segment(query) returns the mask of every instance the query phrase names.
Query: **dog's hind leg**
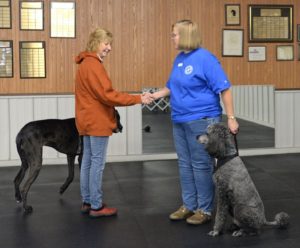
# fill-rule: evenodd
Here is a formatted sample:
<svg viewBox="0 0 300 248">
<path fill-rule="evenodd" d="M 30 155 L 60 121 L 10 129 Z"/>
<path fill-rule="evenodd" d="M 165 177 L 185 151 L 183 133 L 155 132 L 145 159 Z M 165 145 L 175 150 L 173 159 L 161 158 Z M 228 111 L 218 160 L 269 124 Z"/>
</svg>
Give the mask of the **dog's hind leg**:
<svg viewBox="0 0 300 248">
<path fill-rule="evenodd" d="M 23 144 L 23 139 L 19 138 L 21 137 L 21 134 L 19 134 L 17 139 L 16 140 L 17 149 L 19 156 L 21 160 L 21 166 L 19 171 L 14 179 L 15 194 L 15 198 L 18 203 L 22 202 L 22 199 L 20 191 L 20 185 L 23 180 L 29 165 L 27 159 L 28 155 L 26 155 L 26 151 L 22 148 L 26 145 Z"/>
<path fill-rule="evenodd" d="M 68 176 L 66 180 L 62 186 L 60 188 L 60 194 L 63 194 L 73 180 L 74 178 L 74 171 L 75 157 L 77 156 L 73 155 L 67 155 L 68 167 Z"/>
<path fill-rule="evenodd" d="M 22 202 L 22 198 L 20 190 L 20 185 L 22 181 L 23 180 L 25 175 L 28 168 L 28 166 L 27 162 L 22 162 L 21 167 L 19 171 L 14 180 L 15 194 L 15 198 L 18 203 Z"/>
<path fill-rule="evenodd" d="M 34 160 L 30 162 L 30 168 L 28 177 L 23 186 L 21 192 L 21 194 L 23 202 L 23 207 L 26 214 L 29 213 L 31 213 L 33 209 L 32 206 L 28 205 L 27 204 L 27 195 L 30 188 L 33 183 L 36 179 L 39 173 L 42 166 L 42 148 L 40 148 L 40 151 L 38 151 L 35 153 Z"/>
</svg>

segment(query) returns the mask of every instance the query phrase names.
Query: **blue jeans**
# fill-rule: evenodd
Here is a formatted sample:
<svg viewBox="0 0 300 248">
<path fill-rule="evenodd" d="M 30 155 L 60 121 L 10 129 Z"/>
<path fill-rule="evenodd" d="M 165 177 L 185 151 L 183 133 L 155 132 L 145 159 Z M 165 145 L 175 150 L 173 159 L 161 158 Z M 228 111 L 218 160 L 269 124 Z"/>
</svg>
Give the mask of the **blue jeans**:
<svg viewBox="0 0 300 248">
<path fill-rule="evenodd" d="M 221 117 L 215 117 L 213 118 L 208 118 L 182 123 L 173 123 L 173 133 L 176 151 L 178 156 L 179 171 L 182 194 L 183 204 L 188 209 L 193 211 L 198 210 L 202 210 L 204 213 L 211 214 L 213 209 L 214 193 L 214 185 L 212 177 L 214 160 L 206 151 L 203 144 L 198 143 L 196 137 L 206 132 L 206 129 L 209 124 L 215 123 L 221 121 Z"/>
<path fill-rule="evenodd" d="M 102 180 L 103 172 L 105 167 L 106 155 L 109 137 L 91 136 L 83 136 L 83 149 L 84 147 L 80 176 L 80 185 L 82 200 L 83 202 L 91 204 L 91 209 L 99 209 L 102 205 Z"/>
</svg>

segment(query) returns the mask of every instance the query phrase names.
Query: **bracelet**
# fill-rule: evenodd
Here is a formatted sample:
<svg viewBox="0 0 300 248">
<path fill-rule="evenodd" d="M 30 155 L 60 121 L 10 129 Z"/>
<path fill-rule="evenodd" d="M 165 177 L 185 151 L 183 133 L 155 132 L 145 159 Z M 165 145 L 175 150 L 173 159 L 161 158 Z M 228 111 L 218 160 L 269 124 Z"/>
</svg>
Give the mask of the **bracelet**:
<svg viewBox="0 0 300 248">
<path fill-rule="evenodd" d="M 234 120 L 236 119 L 235 116 L 231 115 L 226 117 L 229 119 Z"/>
</svg>

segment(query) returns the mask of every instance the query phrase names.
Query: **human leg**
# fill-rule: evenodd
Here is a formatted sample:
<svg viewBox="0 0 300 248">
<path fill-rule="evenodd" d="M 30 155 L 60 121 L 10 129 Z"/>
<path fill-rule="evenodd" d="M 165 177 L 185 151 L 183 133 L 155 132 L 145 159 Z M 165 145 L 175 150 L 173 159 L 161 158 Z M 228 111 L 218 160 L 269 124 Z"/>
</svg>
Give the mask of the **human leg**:
<svg viewBox="0 0 300 248">
<path fill-rule="evenodd" d="M 83 136 L 83 140 L 84 148 L 81 166 L 80 173 L 80 184 L 81 194 L 83 205 L 89 205 L 90 203 L 90 196 L 89 183 L 89 179 L 91 164 L 91 151 L 90 136 Z"/>
<path fill-rule="evenodd" d="M 210 118 L 202 119 L 194 121 L 187 123 L 186 131 L 188 138 L 188 146 L 191 154 L 191 158 L 194 178 L 196 187 L 197 195 L 197 207 L 196 209 L 200 210 L 205 214 L 211 214 L 213 209 L 214 191 L 214 185 L 212 177 L 214 160 L 209 155 L 206 151 L 203 144 L 198 143 L 196 137 L 201 134 L 205 133 L 208 125 L 220 121 L 220 117 L 216 117 L 214 118 Z"/>
<path fill-rule="evenodd" d="M 190 151 L 188 147 L 188 142 L 186 138 L 186 134 L 184 124 L 180 123 L 173 123 L 173 134 L 175 146 L 178 157 L 178 161 L 180 181 L 182 193 L 182 198 L 184 207 L 191 211 L 196 210 L 197 206 L 197 193 L 194 178 L 192 166 L 190 158 Z"/>
<path fill-rule="evenodd" d="M 102 201 L 102 194 L 103 196 L 102 187 L 102 182 L 103 172 L 105 167 L 107 147 L 108 145 L 108 137 L 101 137 L 91 136 L 91 162 L 90 177 L 89 175 L 90 180 L 89 184 L 91 204 L 91 208 L 89 212 L 89 216 L 93 218 L 97 218 L 99 217 L 117 215 L 117 209 L 115 208 L 107 207 Z"/>
<path fill-rule="evenodd" d="M 102 207 L 102 180 L 103 172 L 105 167 L 107 147 L 108 143 L 108 137 L 92 136 L 90 136 L 91 158 L 91 165 L 89 173 L 89 182 L 90 198 L 91 208 L 94 209 L 98 209 Z"/>
</svg>

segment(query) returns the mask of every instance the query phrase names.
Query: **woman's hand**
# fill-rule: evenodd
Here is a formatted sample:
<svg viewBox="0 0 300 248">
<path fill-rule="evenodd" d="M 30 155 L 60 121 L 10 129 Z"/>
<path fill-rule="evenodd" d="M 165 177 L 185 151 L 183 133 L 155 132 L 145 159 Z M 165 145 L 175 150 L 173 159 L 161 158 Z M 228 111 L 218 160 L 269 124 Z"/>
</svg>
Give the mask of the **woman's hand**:
<svg viewBox="0 0 300 248">
<path fill-rule="evenodd" d="M 146 92 L 142 94 L 141 97 L 142 103 L 147 105 L 152 103 L 154 99 L 151 93 L 147 92 Z"/>
<path fill-rule="evenodd" d="M 229 129 L 231 133 L 236 134 L 238 133 L 239 129 L 239 124 L 234 116 L 229 116 L 228 119 L 228 124 L 227 124 Z"/>
</svg>

